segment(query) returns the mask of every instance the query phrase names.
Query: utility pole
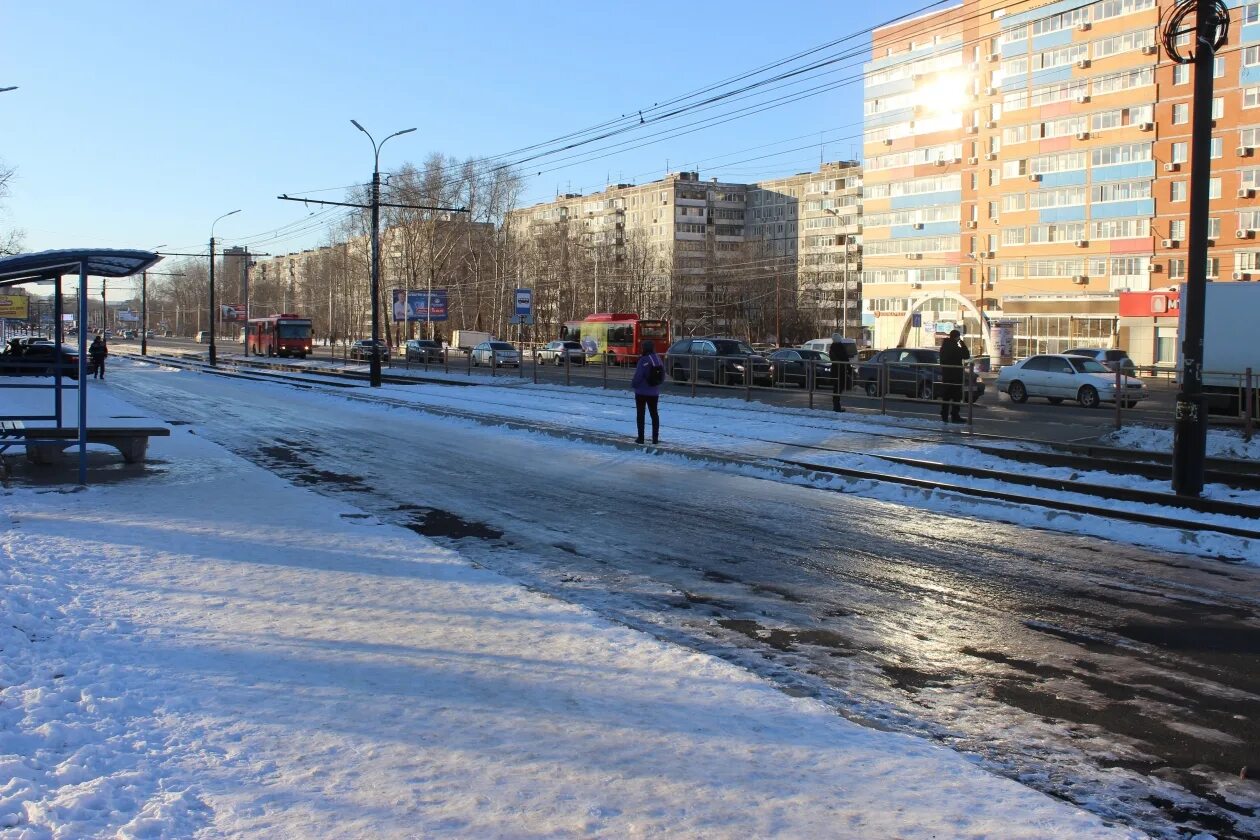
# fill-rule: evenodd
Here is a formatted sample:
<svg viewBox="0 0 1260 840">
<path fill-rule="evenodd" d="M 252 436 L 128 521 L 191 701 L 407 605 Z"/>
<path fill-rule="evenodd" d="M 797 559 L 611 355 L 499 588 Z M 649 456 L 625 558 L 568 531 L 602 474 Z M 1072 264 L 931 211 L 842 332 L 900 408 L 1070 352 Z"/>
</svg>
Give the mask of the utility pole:
<svg viewBox="0 0 1260 840">
<path fill-rule="evenodd" d="M 1179 496 L 1198 497 L 1203 489 L 1207 427 L 1202 389 L 1204 314 L 1207 276 L 1212 120 L 1213 76 L 1216 51 L 1228 38 L 1229 8 L 1220 0 L 1182 0 L 1173 11 L 1164 32 L 1164 44 L 1169 57 L 1179 64 L 1194 64 L 1187 280 L 1181 302 L 1184 332 L 1180 338 L 1183 358 L 1181 388 L 1176 398 L 1173 450 L 1173 489 Z M 1178 52 L 1177 37 L 1193 32 L 1193 52 L 1187 55 Z M 1186 25 L 1192 12 L 1194 16 L 1194 26 Z"/>
<path fill-rule="evenodd" d="M 352 207 L 371 210 L 371 318 L 373 349 L 370 360 L 370 371 L 369 382 L 371 387 L 381 387 L 381 364 L 379 348 L 380 327 L 379 260 L 379 213 L 382 206 L 410 209 L 455 212 L 470 212 L 465 208 L 449 208 L 388 203 L 380 201 L 380 180 L 379 161 L 380 149 L 390 138 L 415 131 L 412 127 L 387 136 L 378 144 L 369 132 L 352 118 L 351 123 L 369 138 L 374 150 L 374 168 L 371 186 L 371 202 L 367 205 L 353 203 L 294 198 L 281 194 L 278 199 L 326 205 Z M 332 310 L 330 285 L 330 324 Z"/>
<path fill-rule="evenodd" d="M 209 244 L 209 352 L 208 356 L 211 367 L 217 366 L 217 355 L 215 329 L 216 325 L 215 280 L 215 247 L 214 228 L 218 221 L 229 216 L 240 212 L 240 208 L 224 214 L 214 220 L 211 226 Z"/>
</svg>

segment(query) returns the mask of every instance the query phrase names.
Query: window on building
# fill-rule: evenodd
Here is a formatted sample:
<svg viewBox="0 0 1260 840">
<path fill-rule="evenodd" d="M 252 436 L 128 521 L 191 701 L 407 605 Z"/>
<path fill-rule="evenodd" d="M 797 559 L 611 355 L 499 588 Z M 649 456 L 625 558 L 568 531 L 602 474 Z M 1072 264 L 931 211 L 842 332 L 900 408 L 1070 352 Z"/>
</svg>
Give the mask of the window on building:
<svg viewBox="0 0 1260 840">
<path fill-rule="evenodd" d="M 1189 123 L 1189 103 L 1176 103 L 1172 105 L 1172 122 L 1177 125 Z"/>
<path fill-rule="evenodd" d="M 1180 219 L 1169 221 L 1169 238 L 1180 241 L 1184 241 L 1186 229 L 1186 220 Z"/>
<path fill-rule="evenodd" d="M 1220 97 L 1217 97 L 1212 100 L 1212 119 L 1221 119 L 1224 115 L 1224 99 Z"/>
<path fill-rule="evenodd" d="M 1240 146 L 1253 148 L 1260 145 L 1260 127 L 1251 127 L 1240 130 Z"/>
<path fill-rule="evenodd" d="M 1252 45 L 1244 48 L 1242 52 L 1242 62 L 1244 67 L 1260 66 L 1260 45 Z"/>
<path fill-rule="evenodd" d="M 1207 261 L 1207 279 L 1216 279 L 1219 277 L 1220 269 L 1220 257 L 1209 257 Z"/>
<path fill-rule="evenodd" d="M 1260 2 L 1249 2 L 1244 4 L 1241 13 L 1241 21 L 1244 25 L 1251 24 L 1260 23 Z"/>
<path fill-rule="evenodd" d="M 1169 274 L 1170 278 L 1179 279 L 1184 279 L 1186 275 L 1185 269 L 1186 265 L 1185 258 L 1173 258 L 1169 260 Z"/>
<path fill-rule="evenodd" d="M 1209 179 L 1209 199 L 1217 199 L 1221 198 L 1222 188 L 1222 179 L 1218 177 Z"/>
<path fill-rule="evenodd" d="M 1172 143 L 1170 161 L 1176 163 L 1185 163 L 1188 159 L 1188 144 L 1184 142 Z"/>
<path fill-rule="evenodd" d="M 1222 222 L 1220 218 L 1210 218 L 1208 226 L 1208 239 L 1219 239 L 1221 235 Z"/>
<path fill-rule="evenodd" d="M 1217 137 L 1211 139 L 1210 150 L 1210 155 L 1211 159 L 1222 159 L 1224 147 L 1223 138 Z"/>
<path fill-rule="evenodd" d="M 1245 88 L 1242 93 L 1242 107 L 1245 109 L 1260 107 L 1260 86 Z"/>
<path fill-rule="evenodd" d="M 1170 187 L 1170 201 L 1175 202 L 1187 201 L 1187 181 L 1181 180 L 1171 182 Z"/>
<path fill-rule="evenodd" d="M 1190 65 L 1182 64 L 1174 65 L 1173 80 L 1174 85 L 1179 85 L 1188 84 L 1190 80 Z"/>
</svg>

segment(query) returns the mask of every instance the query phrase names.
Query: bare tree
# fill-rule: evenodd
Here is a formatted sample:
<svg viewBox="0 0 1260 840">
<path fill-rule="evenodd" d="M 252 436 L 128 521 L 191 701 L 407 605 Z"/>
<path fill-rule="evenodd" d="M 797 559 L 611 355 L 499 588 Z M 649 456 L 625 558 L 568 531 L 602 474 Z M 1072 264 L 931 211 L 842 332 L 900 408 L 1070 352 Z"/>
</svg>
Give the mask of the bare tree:
<svg viewBox="0 0 1260 840">
<path fill-rule="evenodd" d="M 23 240 L 23 231 L 16 229 L 7 229 L 0 224 L 0 255 L 15 254 L 21 251 Z M 16 172 L 14 168 L 6 166 L 0 161 L 0 199 L 5 198 L 9 193 L 9 185 Z"/>
</svg>

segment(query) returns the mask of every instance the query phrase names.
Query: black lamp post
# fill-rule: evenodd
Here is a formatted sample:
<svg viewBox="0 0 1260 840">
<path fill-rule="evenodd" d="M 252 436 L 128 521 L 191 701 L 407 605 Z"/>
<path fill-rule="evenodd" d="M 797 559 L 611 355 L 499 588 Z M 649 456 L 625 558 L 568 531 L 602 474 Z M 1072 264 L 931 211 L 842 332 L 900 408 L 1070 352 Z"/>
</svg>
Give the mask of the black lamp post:
<svg viewBox="0 0 1260 840">
<path fill-rule="evenodd" d="M 374 149 L 374 169 L 372 179 L 371 210 L 371 305 L 372 351 L 370 362 L 370 387 L 381 387 L 381 365 L 379 343 L 380 338 L 379 315 L 379 224 L 380 190 L 379 155 L 381 148 L 390 138 L 415 131 L 415 127 L 393 133 L 377 144 L 371 134 L 355 120 L 351 119 L 353 125 L 369 137 Z"/>
<path fill-rule="evenodd" d="M 238 208 L 215 219 L 210 228 L 209 253 L 210 262 L 209 273 L 209 362 L 212 367 L 217 365 L 217 358 L 215 336 L 216 313 L 215 294 L 215 247 L 214 228 L 217 222 L 228 216 L 241 212 Z"/>
</svg>

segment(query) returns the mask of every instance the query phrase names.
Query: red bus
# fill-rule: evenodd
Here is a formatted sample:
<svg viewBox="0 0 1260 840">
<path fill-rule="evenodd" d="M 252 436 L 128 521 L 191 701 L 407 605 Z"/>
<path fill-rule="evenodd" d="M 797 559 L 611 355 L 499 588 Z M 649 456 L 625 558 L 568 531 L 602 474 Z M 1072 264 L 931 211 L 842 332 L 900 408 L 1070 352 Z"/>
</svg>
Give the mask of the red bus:
<svg viewBox="0 0 1260 840">
<path fill-rule="evenodd" d="M 670 326 L 668 321 L 663 319 L 643 319 L 632 313 L 596 313 L 580 321 L 565 322 L 561 331 L 561 339 L 581 342 L 588 359 L 597 360 L 604 359 L 611 364 L 633 364 L 637 362 L 643 341 L 652 340 L 657 352 L 663 354 L 668 348 L 670 340 Z"/>
<path fill-rule="evenodd" d="M 287 313 L 248 320 L 248 343 L 246 349 L 247 355 L 258 355 L 305 358 L 312 350 L 312 323 L 310 319 Z"/>
</svg>

